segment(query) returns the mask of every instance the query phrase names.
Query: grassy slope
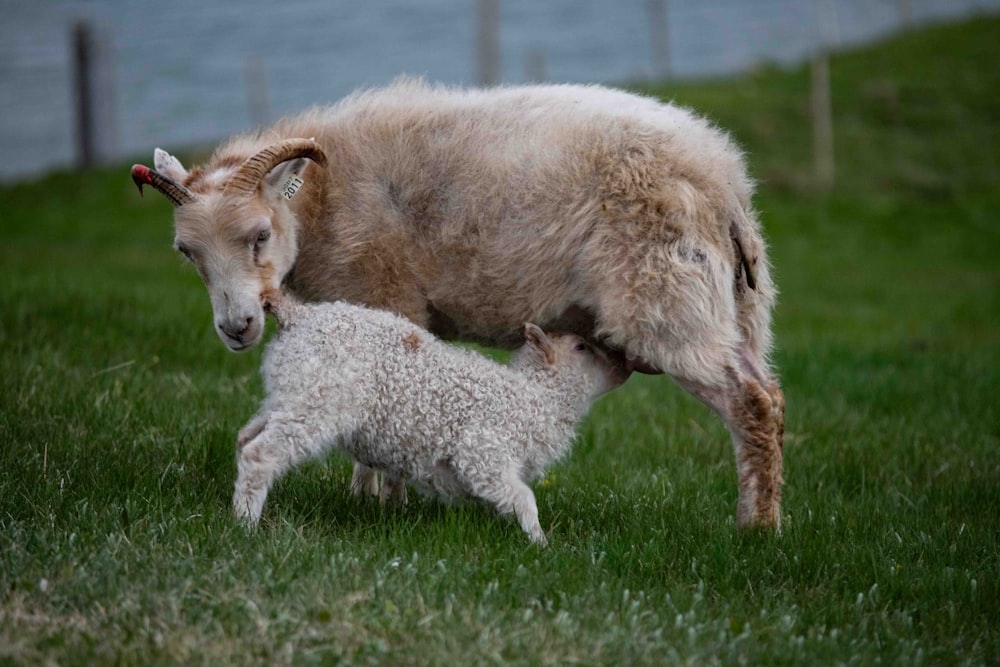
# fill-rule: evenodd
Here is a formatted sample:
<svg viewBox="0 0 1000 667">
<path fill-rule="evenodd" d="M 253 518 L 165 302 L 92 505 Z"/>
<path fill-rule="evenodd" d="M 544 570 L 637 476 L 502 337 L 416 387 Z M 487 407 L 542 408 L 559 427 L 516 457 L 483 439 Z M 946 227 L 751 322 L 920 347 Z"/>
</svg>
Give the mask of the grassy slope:
<svg viewBox="0 0 1000 667">
<path fill-rule="evenodd" d="M 745 144 L 762 189 L 758 199 L 782 291 L 776 356 L 788 397 L 786 531 L 778 538 L 734 534 L 735 476 L 725 431 L 705 409 L 660 378 L 638 378 L 601 402 L 588 420 L 573 456 L 536 487 L 550 549 L 528 547 L 517 528 L 474 506 L 451 508 L 417 498 L 405 512 L 347 496 L 348 465 L 339 459 L 313 464 L 283 479 L 269 499 L 264 529 L 247 536 L 230 519 L 234 435 L 260 397 L 256 353 L 227 354 L 211 331 L 208 303 L 197 277 L 170 250 L 169 209 L 158 197 L 140 201 L 122 168 L 0 189 L 2 291 L 0 300 L 0 662 L 241 662 L 251 656 L 275 662 L 343 659 L 435 664 L 485 657 L 530 663 L 603 662 L 977 663 L 998 661 L 1000 468 L 997 393 L 1000 376 L 1000 271 L 997 266 L 1000 165 L 1000 20 L 982 20 L 918 33 L 832 61 L 839 183 L 832 196 L 810 190 L 807 73 L 764 71 L 737 80 L 673 86 L 655 91 L 709 114 Z"/>
</svg>

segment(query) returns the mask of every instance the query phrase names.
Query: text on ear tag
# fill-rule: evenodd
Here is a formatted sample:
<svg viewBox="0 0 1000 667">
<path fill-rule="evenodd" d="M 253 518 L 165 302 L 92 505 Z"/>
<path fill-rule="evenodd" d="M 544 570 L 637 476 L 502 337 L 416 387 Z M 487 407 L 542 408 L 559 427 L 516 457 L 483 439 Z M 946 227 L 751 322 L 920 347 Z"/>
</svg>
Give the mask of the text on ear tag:
<svg viewBox="0 0 1000 667">
<path fill-rule="evenodd" d="M 293 174 L 288 177 L 282 187 L 282 194 L 287 200 L 291 200 L 297 193 L 300 187 L 303 185 L 304 181 L 297 176 Z"/>
</svg>

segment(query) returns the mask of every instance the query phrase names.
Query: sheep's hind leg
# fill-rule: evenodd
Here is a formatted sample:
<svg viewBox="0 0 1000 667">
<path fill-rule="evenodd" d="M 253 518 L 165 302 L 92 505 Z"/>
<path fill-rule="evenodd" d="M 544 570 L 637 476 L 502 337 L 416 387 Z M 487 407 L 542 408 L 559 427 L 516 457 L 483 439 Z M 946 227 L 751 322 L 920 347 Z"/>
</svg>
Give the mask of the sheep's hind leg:
<svg viewBox="0 0 1000 667">
<path fill-rule="evenodd" d="M 710 374 L 695 378 L 688 374 L 671 374 L 681 386 L 710 406 L 722 417 L 731 433 L 736 458 L 739 489 L 737 527 L 742 530 L 756 528 L 779 530 L 783 458 L 784 398 L 777 381 L 769 377 L 761 366 L 744 351 L 733 362 L 717 368 Z"/>
</svg>

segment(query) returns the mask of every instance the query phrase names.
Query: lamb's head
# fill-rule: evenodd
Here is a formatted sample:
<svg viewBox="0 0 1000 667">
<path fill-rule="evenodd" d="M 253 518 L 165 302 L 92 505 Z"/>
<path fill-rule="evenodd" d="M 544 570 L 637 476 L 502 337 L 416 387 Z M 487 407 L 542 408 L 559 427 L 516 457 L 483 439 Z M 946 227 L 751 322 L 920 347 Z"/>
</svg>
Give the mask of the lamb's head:
<svg viewBox="0 0 1000 667">
<path fill-rule="evenodd" d="M 554 380 L 571 391 L 579 392 L 588 404 L 600 396 L 625 382 L 630 374 L 623 366 L 612 361 L 604 352 L 576 334 L 568 333 L 547 334 L 535 324 L 527 323 L 524 330 L 526 343 L 513 353 L 510 364 L 512 368 L 524 373 Z"/>
<path fill-rule="evenodd" d="M 272 145 L 240 163 L 221 161 L 204 169 L 186 170 L 176 158 L 159 149 L 154 152 L 154 170 L 138 164 L 132 167 L 132 175 L 141 192 L 143 185 L 150 185 L 165 195 L 175 206 L 175 248 L 195 265 L 209 292 L 216 332 L 231 351 L 245 350 L 260 341 L 264 327 L 261 293 L 278 289 L 297 257 L 296 221 L 288 204 L 303 182 L 302 175 L 311 160 L 324 167 L 327 159 L 318 144 L 308 139 L 291 139 Z"/>
</svg>

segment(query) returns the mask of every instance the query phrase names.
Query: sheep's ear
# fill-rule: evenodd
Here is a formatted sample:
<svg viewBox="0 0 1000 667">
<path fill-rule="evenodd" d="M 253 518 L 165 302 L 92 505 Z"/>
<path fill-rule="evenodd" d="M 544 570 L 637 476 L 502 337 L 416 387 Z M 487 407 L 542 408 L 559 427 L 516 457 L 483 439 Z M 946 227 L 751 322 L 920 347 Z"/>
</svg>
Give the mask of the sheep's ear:
<svg viewBox="0 0 1000 667">
<path fill-rule="evenodd" d="M 555 365 L 555 352 L 551 340 L 540 327 L 531 323 L 526 323 L 524 329 L 527 349 L 532 353 L 532 358 L 541 365 L 550 366 Z"/>
<path fill-rule="evenodd" d="M 157 147 L 154 151 L 154 167 L 157 172 L 178 184 L 183 184 L 188 175 L 188 172 L 177 158 Z"/>
<path fill-rule="evenodd" d="M 300 157 L 279 164 L 267 174 L 263 180 L 263 187 L 268 198 L 276 198 L 283 197 L 290 200 L 294 197 L 304 182 L 302 176 L 308 164 L 308 158 Z"/>
</svg>

